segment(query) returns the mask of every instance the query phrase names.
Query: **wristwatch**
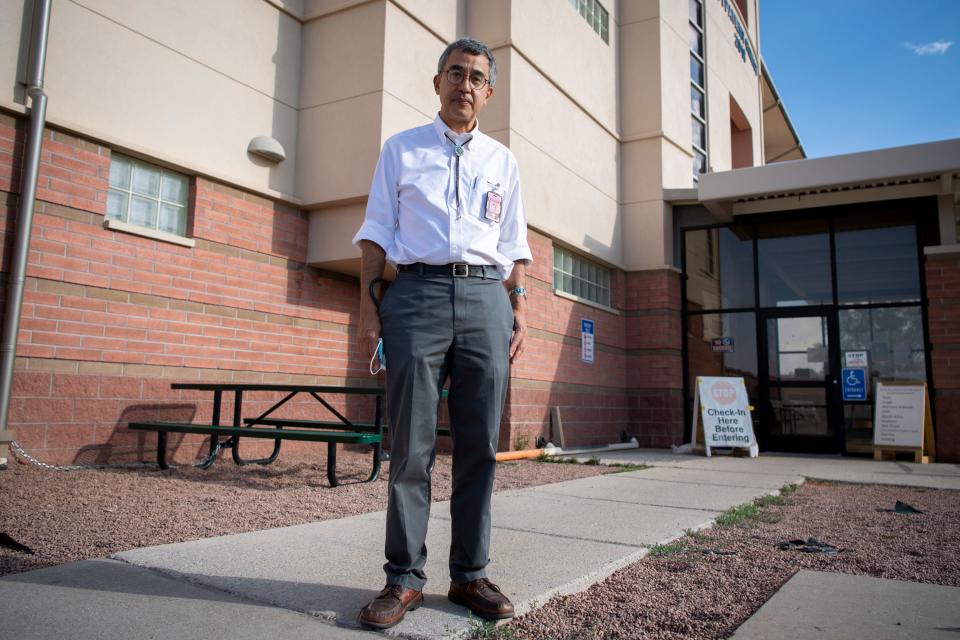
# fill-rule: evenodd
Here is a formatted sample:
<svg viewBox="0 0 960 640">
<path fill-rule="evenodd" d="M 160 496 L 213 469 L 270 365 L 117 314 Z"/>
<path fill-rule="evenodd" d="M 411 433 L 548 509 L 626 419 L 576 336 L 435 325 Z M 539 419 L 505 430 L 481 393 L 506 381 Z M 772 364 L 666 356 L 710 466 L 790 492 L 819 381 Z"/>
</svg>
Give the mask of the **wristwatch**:
<svg viewBox="0 0 960 640">
<path fill-rule="evenodd" d="M 528 295 L 526 289 L 522 287 L 515 287 L 510 289 L 509 293 L 511 296 L 516 295 L 521 296 L 525 299 L 528 299 Z"/>
</svg>

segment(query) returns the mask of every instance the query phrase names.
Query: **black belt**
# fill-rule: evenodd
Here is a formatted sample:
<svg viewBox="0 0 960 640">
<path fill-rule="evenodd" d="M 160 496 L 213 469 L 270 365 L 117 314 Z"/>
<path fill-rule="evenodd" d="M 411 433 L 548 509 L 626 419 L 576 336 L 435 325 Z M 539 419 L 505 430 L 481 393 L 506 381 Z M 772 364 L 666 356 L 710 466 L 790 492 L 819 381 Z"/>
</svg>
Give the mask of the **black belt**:
<svg viewBox="0 0 960 640">
<path fill-rule="evenodd" d="M 425 275 L 439 275 L 457 278 L 475 277 L 487 279 L 500 279 L 499 267 L 492 265 L 469 265 L 465 263 L 454 263 L 442 265 L 431 265 L 419 262 L 411 264 L 402 264 L 397 266 L 398 272 L 410 271 Z"/>
</svg>

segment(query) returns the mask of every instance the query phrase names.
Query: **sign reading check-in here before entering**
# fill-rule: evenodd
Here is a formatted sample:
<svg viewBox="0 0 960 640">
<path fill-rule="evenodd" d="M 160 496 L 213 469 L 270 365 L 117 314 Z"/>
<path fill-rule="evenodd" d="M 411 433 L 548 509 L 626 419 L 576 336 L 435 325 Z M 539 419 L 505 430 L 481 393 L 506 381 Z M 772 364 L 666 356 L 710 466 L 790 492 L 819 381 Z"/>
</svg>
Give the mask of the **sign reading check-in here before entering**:
<svg viewBox="0 0 960 640">
<path fill-rule="evenodd" d="M 723 448 L 728 447 L 749 449 L 751 458 L 758 456 L 758 448 L 754 434 L 749 402 L 743 378 L 713 377 L 697 377 L 695 394 L 691 443 L 696 442 L 697 432 L 697 420 L 702 419 L 704 440 L 707 457 L 711 456 L 711 448 L 718 447 Z"/>
</svg>

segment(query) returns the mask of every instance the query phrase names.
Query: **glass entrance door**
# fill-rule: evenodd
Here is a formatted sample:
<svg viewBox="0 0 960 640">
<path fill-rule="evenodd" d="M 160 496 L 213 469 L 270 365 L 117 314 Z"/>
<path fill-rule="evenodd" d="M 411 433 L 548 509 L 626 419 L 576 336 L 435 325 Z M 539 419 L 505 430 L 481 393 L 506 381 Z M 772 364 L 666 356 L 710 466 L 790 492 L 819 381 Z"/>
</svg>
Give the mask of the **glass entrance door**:
<svg viewBox="0 0 960 640">
<path fill-rule="evenodd" d="M 826 310 L 804 309 L 779 309 L 763 312 L 760 324 L 760 345 L 763 352 L 760 359 L 761 399 L 761 429 L 758 435 L 762 449 L 776 451 L 796 451 L 836 453 L 841 451 L 838 389 L 836 346 L 838 342 L 834 315 Z"/>
</svg>

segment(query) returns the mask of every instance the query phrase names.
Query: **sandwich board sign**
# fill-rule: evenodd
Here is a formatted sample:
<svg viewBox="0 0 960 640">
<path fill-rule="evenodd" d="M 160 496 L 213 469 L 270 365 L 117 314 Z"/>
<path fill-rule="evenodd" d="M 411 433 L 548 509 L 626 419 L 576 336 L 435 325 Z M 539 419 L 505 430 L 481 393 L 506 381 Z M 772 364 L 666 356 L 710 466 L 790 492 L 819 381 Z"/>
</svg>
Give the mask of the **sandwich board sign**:
<svg viewBox="0 0 960 640">
<path fill-rule="evenodd" d="M 927 462 L 935 457 L 929 397 L 924 383 L 907 384 L 903 383 L 893 384 L 877 383 L 874 417 L 874 449 L 875 459 L 883 459 L 885 453 L 905 451 L 914 453 L 916 462 Z"/>
<path fill-rule="evenodd" d="M 758 447 L 753 430 L 749 401 L 743 377 L 697 377 L 694 401 L 691 442 L 697 444 L 698 421 L 702 421 L 702 426 L 706 455 L 710 457 L 712 448 L 735 448 L 748 449 L 750 457 L 758 457 Z"/>
</svg>

